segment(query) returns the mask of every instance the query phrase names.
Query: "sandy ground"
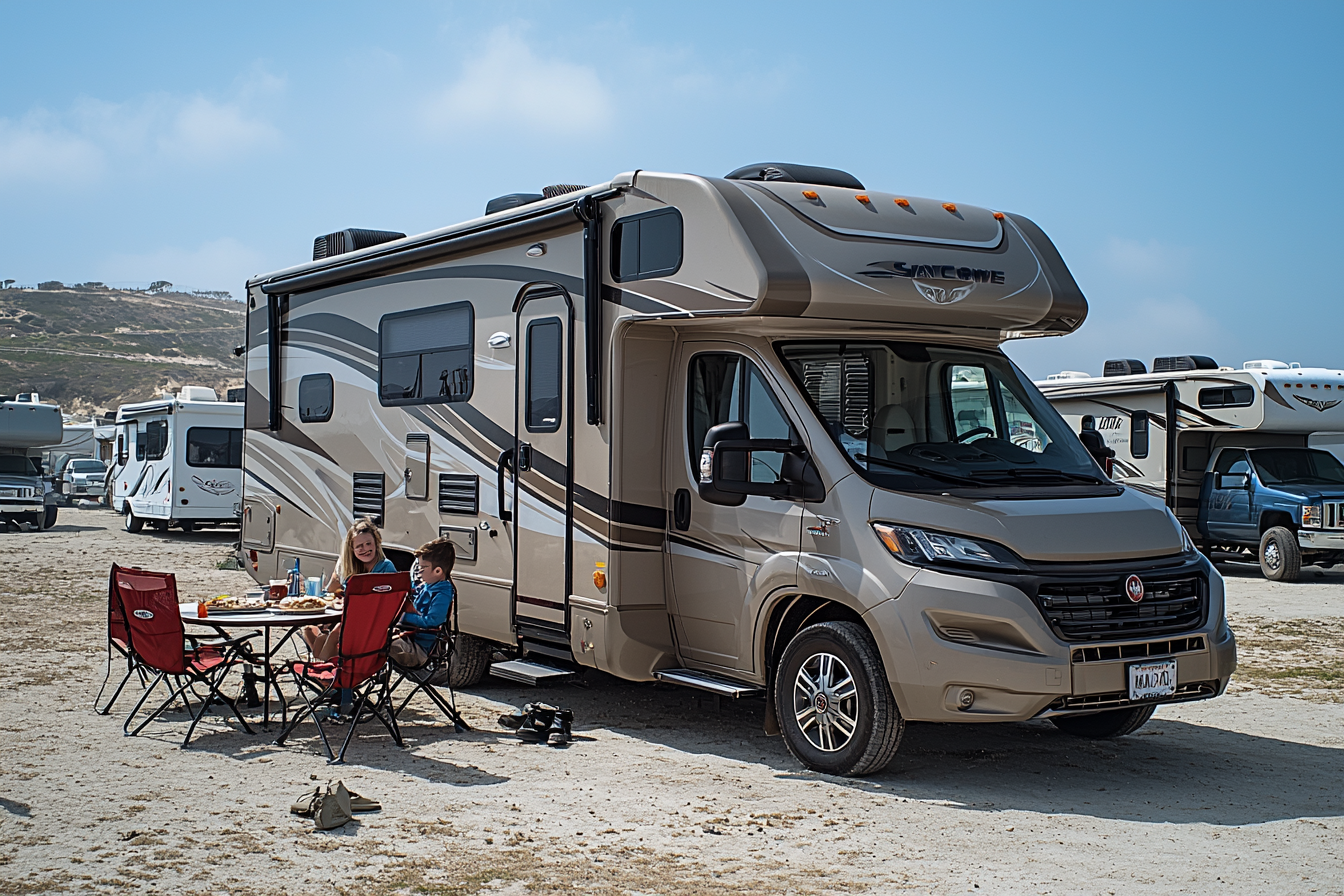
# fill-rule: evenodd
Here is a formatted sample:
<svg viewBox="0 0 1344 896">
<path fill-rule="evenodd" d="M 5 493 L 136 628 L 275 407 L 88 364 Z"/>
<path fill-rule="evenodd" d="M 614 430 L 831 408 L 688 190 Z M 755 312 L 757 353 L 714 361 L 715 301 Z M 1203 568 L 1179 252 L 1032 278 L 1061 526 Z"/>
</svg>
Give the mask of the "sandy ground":
<svg viewBox="0 0 1344 896">
<path fill-rule="evenodd" d="M 0 587 L 0 669 L 0 893 L 134 892 L 187 894 L 752 893 L 1344 893 L 1344 685 L 1320 670 L 1343 659 L 1344 573 L 1330 573 L 1301 586 L 1268 585 L 1250 568 L 1228 569 L 1235 628 L 1261 641 L 1263 676 L 1248 678 L 1218 700 L 1164 709 L 1138 734 L 1112 742 L 1076 741 L 1043 722 L 994 726 L 911 725 L 889 770 L 859 781 L 808 773 L 761 730 L 761 702 L 715 704 L 688 691 L 597 676 L 540 692 L 492 680 L 458 698 L 475 731 L 457 735 L 424 705 L 408 714 L 406 750 L 397 749 L 376 724 L 361 728 L 344 768 L 326 766 L 310 725 L 284 748 L 234 730 L 213 714 L 188 751 L 177 748 L 186 725 L 179 713 L 134 738 L 122 737 L 120 721 L 132 701 L 103 718 L 89 708 L 103 674 L 106 574 L 109 561 L 174 570 L 185 597 L 239 590 L 250 581 L 242 572 L 217 570 L 231 539 L 221 534 L 128 535 L 106 510 L 62 510 L 57 527 L 46 533 L 8 533 L 11 573 Z M 334 776 L 385 806 L 336 832 L 318 833 L 287 809 L 305 788 Z M 496 724 L 500 710 L 542 697 L 575 709 L 580 737 L 565 750 L 522 743 Z M 1301 663 L 1275 664 L 1274 638 L 1306 640 Z M 1290 666 L 1299 670 L 1287 696 L 1271 676 Z"/>
</svg>

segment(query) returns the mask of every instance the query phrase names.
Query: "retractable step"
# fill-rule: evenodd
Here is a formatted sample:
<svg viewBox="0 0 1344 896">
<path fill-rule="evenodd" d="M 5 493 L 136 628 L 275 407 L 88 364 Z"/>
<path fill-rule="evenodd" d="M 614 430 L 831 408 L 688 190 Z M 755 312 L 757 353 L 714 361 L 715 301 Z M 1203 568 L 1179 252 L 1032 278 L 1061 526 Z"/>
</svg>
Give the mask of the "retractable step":
<svg viewBox="0 0 1344 896">
<path fill-rule="evenodd" d="M 747 684 L 696 670 L 684 669 L 667 669 L 655 671 L 655 677 L 661 681 L 695 688 L 713 693 L 717 695 L 736 698 L 760 696 L 764 694 L 764 689 L 755 685 Z"/>
<path fill-rule="evenodd" d="M 571 670 L 562 669 L 526 660 L 513 660 L 494 663 L 489 667 L 490 674 L 509 680 L 535 686 L 541 683 L 557 682 L 576 674 Z"/>
</svg>

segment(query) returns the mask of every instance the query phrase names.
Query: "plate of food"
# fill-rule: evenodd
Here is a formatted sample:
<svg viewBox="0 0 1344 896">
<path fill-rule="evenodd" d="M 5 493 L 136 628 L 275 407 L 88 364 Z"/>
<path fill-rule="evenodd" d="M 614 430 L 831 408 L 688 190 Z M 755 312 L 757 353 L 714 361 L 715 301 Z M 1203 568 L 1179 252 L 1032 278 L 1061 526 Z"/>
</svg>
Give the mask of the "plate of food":
<svg viewBox="0 0 1344 896">
<path fill-rule="evenodd" d="M 290 614 L 310 614 L 326 610 L 329 604 L 327 600 L 314 596 L 295 596 L 284 599 L 270 609 L 276 612 Z"/>
<path fill-rule="evenodd" d="M 205 601 L 207 612 L 212 615 L 253 613 L 265 609 L 266 605 L 265 601 L 259 597 L 236 597 L 224 595 L 219 596 Z"/>
</svg>

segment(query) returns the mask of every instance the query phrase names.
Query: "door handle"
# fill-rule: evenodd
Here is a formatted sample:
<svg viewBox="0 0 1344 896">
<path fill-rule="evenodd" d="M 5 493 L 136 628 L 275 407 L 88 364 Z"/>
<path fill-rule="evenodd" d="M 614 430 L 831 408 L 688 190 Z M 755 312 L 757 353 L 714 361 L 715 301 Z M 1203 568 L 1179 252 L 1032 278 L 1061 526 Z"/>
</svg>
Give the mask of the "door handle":
<svg viewBox="0 0 1344 896">
<path fill-rule="evenodd" d="M 503 522 L 508 522 L 512 520 L 512 512 L 506 508 L 505 499 L 505 471 L 511 469 L 514 451 L 510 448 L 503 451 L 500 455 L 497 462 L 497 495 L 499 519 Z"/>
<path fill-rule="evenodd" d="M 691 501 L 689 489 L 682 488 L 677 490 L 674 496 L 674 527 L 681 531 L 686 531 L 690 528 L 691 508 Z"/>
<path fill-rule="evenodd" d="M 532 466 L 532 447 L 529 443 L 523 442 L 518 445 L 518 451 L 516 461 L 516 468 L 517 472 L 525 472 L 531 470 Z"/>
</svg>

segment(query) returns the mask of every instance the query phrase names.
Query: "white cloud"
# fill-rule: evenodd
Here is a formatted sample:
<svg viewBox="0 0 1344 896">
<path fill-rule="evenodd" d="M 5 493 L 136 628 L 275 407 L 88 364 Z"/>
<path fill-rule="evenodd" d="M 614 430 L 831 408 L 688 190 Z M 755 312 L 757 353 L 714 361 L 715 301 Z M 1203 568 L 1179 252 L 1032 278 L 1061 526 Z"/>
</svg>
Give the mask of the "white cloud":
<svg viewBox="0 0 1344 896">
<path fill-rule="evenodd" d="M 101 173 L 104 163 L 103 153 L 95 143 L 62 127 L 47 114 L 35 112 L 18 121 L 0 118 L 0 182 L 74 183 L 94 179 Z"/>
<path fill-rule="evenodd" d="M 260 251 L 245 245 L 230 236 L 206 242 L 194 248 L 164 247 L 145 253 L 110 255 L 92 267 L 100 272 L 101 279 L 109 284 L 130 283 L 145 283 L 155 280 L 168 280 L 180 289 L 229 290 L 237 298 L 243 298 L 246 279 L 266 269 L 265 257 Z"/>
<path fill-rule="evenodd" d="M 558 134 L 575 134 L 609 120 L 612 106 L 610 95 L 593 68 L 556 59 L 540 59 L 528 44 L 510 29 L 500 28 L 489 34 L 482 52 L 467 61 L 459 79 L 430 99 L 423 107 L 424 120 L 431 129 L 450 132 L 490 125 L 512 130 L 545 131 Z"/>
<path fill-rule="evenodd" d="M 179 159 L 199 161 L 219 161 L 252 151 L 278 138 L 278 132 L 268 123 L 250 117 L 235 104 L 218 104 L 198 95 L 177 109 L 168 128 L 157 140 L 158 146 L 165 154 Z"/>
</svg>

